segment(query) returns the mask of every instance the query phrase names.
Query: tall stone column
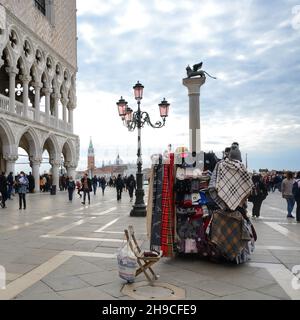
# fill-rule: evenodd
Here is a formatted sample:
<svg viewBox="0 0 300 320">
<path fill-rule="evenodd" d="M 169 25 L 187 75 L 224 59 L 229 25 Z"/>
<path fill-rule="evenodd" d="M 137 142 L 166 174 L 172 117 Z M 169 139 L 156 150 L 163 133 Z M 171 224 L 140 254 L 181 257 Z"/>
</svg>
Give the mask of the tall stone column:
<svg viewBox="0 0 300 320">
<path fill-rule="evenodd" d="M 75 105 L 73 103 L 69 103 L 68 106 L 69 116 L 68 121 L 71 127 L 71 131 L 73 134 L 73 129 L 74 117 L 74 113 Z"/>
<path fill-rule="evenodd" d="M 39 82 L 35 82 L 37 83 L 33 83 L 33 86 L 35 90 L 35 121 L 39 122 L 40 120 L 40 93 L 41 89 L 43 86 L 43 84 Z"/>
<path fill-rule="evenodd" d="M 63 110 L 62 117 L 63 115 L 63 120 L 66 124 L 67 120 L 67 106 L 68 100 L 64 98 L 60 101 L 62 102 Z"/>
<path fill-rule="evenodd" d="M 53 93 L 52 96 L 52 97 L 54 100 L 54 112 L 55 118 L 56 128 L 58 127 L 59 119 L 58 103 L 60 98 L 61 98 L 61 95 L 57 93 Z"/>
<path fill-rule="evenodd" d="M 32 172 L 35 182 L 35 189 L 34 187 L 35 193 L 41 192 L 40 191 L 40 169 L 41 159 L 33 159 L 30 163 L 32 168 Z"/>
<path fill-rule="evenodd" d="M 53 161 L 50 161 L 51 166 L 52 164 L 52 184 L 55 185 L 56 185 L 57 190 L 59 186 L 59 171 L 60 161 L 56 160 L 52 160 Z"/>
<path fill-rule="evenodd" d="M 28 103 L 29 85 L 30 80 L 31 82 L 31 77 L 28 75 L 22 75 L 21 78 L 23 86 L 23 115 L 26 119 L 28 116 Z"/>
<path fill-rule="evenodd" d="M 48 87 L 44 88 L 42 90 L 43 94 L 44 92 L 45 98 L 45 110 L 46 120 L 46 124 L 49 125 L 50 121 L 50 99 L 51 89 Z"/>
<path fill-rule="evenodd" d="M 15 175 L 15 164 L 18 158 L 17 154 L 16 156 L 8 156 L 3 158 L 6 160 L 6 175 L 7 175 L 11 172 L 13 172 L 13 175 Z"/>
<path fill-rule="evenodd" d="M 196 77 L 194 78 L 189 78 L 183 79 L 183 85 L 188 88 L 189 102 L 189 119 L 190 141 L 189 152 L 195 152 L 200 153 L 201 149 L 200 121 L 200 87 L 205 83 L 206 77 Z"/>
<path fill-rule="evenodd" d="M 71 178 L 75 179 L 75 173 L 77 166 L 73 163 L 68 165 L 67 166 L 67 176 L 69 177 L 73 177 Z"/>
<path fill-rule="evenodd" d="M 13 67 L 10 67 L 6 68 L 6 71 L 9 75 L 9 100 L 10 98 L 9 105 L 9 110 L 11 113 L 15 113 L 16 106 L 15 99 L 16 78 L 16 74 L 17 76 L 19 70 L 17 68 Z"/>
</svg>

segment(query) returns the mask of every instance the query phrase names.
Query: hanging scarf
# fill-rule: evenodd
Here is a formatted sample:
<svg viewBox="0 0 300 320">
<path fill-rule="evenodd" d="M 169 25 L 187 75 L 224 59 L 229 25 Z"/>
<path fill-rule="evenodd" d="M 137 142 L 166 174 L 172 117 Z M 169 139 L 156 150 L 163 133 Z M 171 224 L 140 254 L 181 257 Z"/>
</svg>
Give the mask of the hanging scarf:
<svg viewBox="0 0 300 320">
<path fill-rule="evenodd" d="M 162 206 L 162 191 L 163 171 L 162 158 L 160 155 L 159 160 L 157 165 L 156 163 L 154 167 L 153 188 L 153 196 L 152 223 L 150 245 L 150 250 L 160 251 L 161 245 L 161 228 Z"/>
<path fill-rule="evenodd" d="M 163 256 L 168 257 L 173 257 L 174 233 L 174 221 L 175 217 L 174 210 L 173 189 L 174 181 L 174 154 L 169 154 L 168 164 L 164 164 L 164 168 L 162 196 L 162 215 L 161 238 L 161 249 L 163 252 Z"/>
</svg>

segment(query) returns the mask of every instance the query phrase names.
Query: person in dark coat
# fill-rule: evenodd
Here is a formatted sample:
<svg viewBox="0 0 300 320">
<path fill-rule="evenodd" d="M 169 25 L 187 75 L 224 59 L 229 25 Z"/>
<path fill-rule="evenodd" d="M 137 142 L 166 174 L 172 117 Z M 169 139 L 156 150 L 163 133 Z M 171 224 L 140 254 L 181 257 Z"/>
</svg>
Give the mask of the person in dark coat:
<svg viewBox="0 0 300 320">
<path fill-rule="evenodd" d="M 251 194 L 249 198 L 249 201 L 253 203 L 252 216 L 253 218 L 257 218 L 260 216 L 260 212 L 262 204 L 262 203 L 266 198 L 268 194 L 267 188 L 266 187 L 262 180 L 262 179 L 261 175 L 253 175 L 252 179 L 254 186 Z"/>
<path fill-rule="evenodd" d="M 31 172 L 30 172 L 27 178 L 28 178 L 29 184 L 29 192 L 32 193 L 34 192 L 35 185 L 35 181 L 33 176 Z"/>
<path fill-rule="evenodd" d="M 100 180 L 100 185 L 102 189 L 102 193 L 104 197 L 104 195 L 105 190 L 107 183 L 105 177 L 102 177 Z"/>
<path fill-rule="evenodd" d="M 125 187 L 124 182 L 121 176 L 121 174 L 119 174 L 115 182 L 115 184 L 117 192 L 117 200 L 120 201 L 122 197 L 122 193 L 124 188 Z"/>
<path fill-rule="evenodd" d="M 69 177 L 68 182 L 67 188 L 68 190 L 69 201 L 72 202 L 73 198 L 74 191 L 76 187 L 75 183 L 72 177 Z"/>
<path fill-rule="evenodd" d="M 98 180 L 98 179 L 96 175 L 92 178 L 92 184 L 94 195 L 96 195 Z"/>
<path fill-rule="evenodd" d="M 88 195 L 88 201 L 90 205 L 90 193 L 92 190 L 92 185 L 91 180 L 86 173 L 82 179 L 81 178 L 82 187 L 84 194 L 84 196 L 82 204 L 85 204 L 86 199 L 86 195 Z"/>
<path fill-rule="evenodd" d="M 7 178 L 8 190 L 7 194 L 7 198 L 10 200 L 12 200 L 11 196 L 13 191 L 14 181 L 13 172 L 10 172 L 10 173 Z"/>
<path fill-rule="evenodd" d="M 26 209 L 26 196 L 29 184 L 29 183 L 28 179 L 23 171 L 21 172 L 17 182 L 18 186 L 19 202 L 19 210 L 21 210 L 22 209 L 22 205 L 23 203 L 23 208 L 25 211 Z"/>
<path fill-rule="evenodd" d="M 135 189 L 136 191 L 136 183 L 135 179 L 133 175 L 129 175 L 131 176 L 127 179 L 127 186 L 126 186 L 129 193 L 131 203 L 133 200 L 133 194 Z"/>
<path fill-rule="evenodd" d="M 0 192 L 2 197 L 2 201 L 1 204 L 2 208 L 6 208 L 6 205 L 5 205 L 7 198 L 7 179 L 4 172 L 2 172 L 2 174 L 0 176 Z"/>
</svg>

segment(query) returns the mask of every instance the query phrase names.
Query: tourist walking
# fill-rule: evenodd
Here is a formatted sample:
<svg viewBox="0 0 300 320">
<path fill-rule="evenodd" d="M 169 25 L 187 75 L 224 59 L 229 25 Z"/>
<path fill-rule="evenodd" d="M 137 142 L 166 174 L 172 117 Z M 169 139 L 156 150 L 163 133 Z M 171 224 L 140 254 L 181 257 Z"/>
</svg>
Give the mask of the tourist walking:
<svg viewBox="0 0 300 320">
<path fill-rule="evenodd" d="M 0 191 L 2 199 L 1 200 L 1 204 L 2 208 L 6 208 L 7 192 L 7 179 L 4 172 L 2 172 L 2 174 L 0 176 Z"/>
<path fill-rule="evenodd" d="M 11 200 L 13 199 L 11 198 L 13 190 L 14 182 L 13 172 L 10 172 L 7 178 L 7 182 L 8 188 L 7 197 L 10 201 Z"/>
<path fill-rule="evenodd" d="M 96 174 L 92 179 L 92 183 L 94 195 L 96 195 L 98 180 Z"/>
<path fill-rule="evenodd" d="M 29 186 L 29 182 L 28 179 L 23 171 L 21 172 L 17 182 L 18 186 L 19 202 L 19 210 L 21 210 L 22 209 L 22 205 L 23 203 L 23 208 L 25 211 L 26 209 L 26 194 Z"/>
<path fill-rule="evenodd" d="M 102 177 L 100 180 L 100 184 L 102 191 L 102 195 L 104 196 L 105 191 L 107 183 L 105 177 Z"/>
<path fill-rule="evenodd" d="M 122 197 L 122 193 L 124 188 L 125 187 L 124 182 L 121 176 L 121 174 L 119 174 L 115 182 L 115 184 L 117 192 L 117 201 L 120 201 Z"/>
<path fill-rule="evenodd" d="M 86 195 L 88 195 L 88 202 L 90 205 L 90 192 L 92 191 L 91 180 L 88 176 L 89 175 L 85 174 L 81 181 L 82 185 L 82 188 L 84 193 L 83 200 L 82 204 L 85 204 L 86 200 Z"/>
<path fill-rule="evenodd" d="M 127 184 L 126 186 L 129 193 L 130 198 L 130 202 L 134 201 L 133 200 L 133 195 L 134 191 L 136 188 L 136 182 L 134 176 L 131 174 L 127 180 Z"/>
<path fill-rule="evenodd" d="M 295 201 L 294 196 L 292 191 L 294 182 L 293 173 L 291 172 L 287 172 L 286 174 L 286 178 L 282 181 L 281 192 L 282 192 L 282 196 L 287 202 L 287 209 L 288 213 L 287 218 L 294 218 L 294 216 L 292 214 L 293 209 L 295 204 Z"/>
<path fill-rule="evenodd" d="M 294 198 L 296 202 L 297 206 L 296 211 L 296 218 L 297 222 L 300 222 L 300 172 L 298 172 L 296 176 L 295 183 L 294 181 L 293 188 L 293 192 Z"/>
<path fill-rule="evenodd" d="M 261 175 L 253 175 L 252 179 L 254 186 L 251 194 L 248 200 L 253 203 L 252 216 L 254 218 L 259 218 L 260 216 L 260 212 L 262 204 L 262 203 L 266 198 L 268 194 L 267 188 L 263 182 L 262 179 Z"/>
<path fill-rule="evenodd" d="M 72 202 L 73 198 L 74 191 L 76 187 L 75 183 L 73 179 L 73 177 L 69 177 L 68 182 L 67 188 L 68 190 L 69 201 Z"/>
</svg>

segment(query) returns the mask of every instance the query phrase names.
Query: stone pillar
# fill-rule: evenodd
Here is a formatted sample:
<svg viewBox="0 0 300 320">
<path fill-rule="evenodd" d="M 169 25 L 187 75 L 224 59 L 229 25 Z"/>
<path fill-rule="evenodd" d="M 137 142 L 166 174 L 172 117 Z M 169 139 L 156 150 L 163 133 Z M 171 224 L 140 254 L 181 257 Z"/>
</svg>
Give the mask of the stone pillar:
<svg viewBox="0 0 300 320">
<path fill-rule="evenodd" d="M 68 100 L 64 98 L 61 100 L 61 101 L 63 108 L 63 114 L 62 112 L 63 120 L 66 124 L 67 122 L 67 106 Z"/>
<path fill-rule="evenodd" d="M 52 164 L 52 184 L 55 185 L 56 185 L 56 189 L 60 188 L 59 187 L 59 171 L 60 161 L 56 160 L 52 160 L 53 161 L 50 161 L 51 166 Z"/>
<path fill-rule="evenodd" d="M 205 83 L 206 77 L 197 77 L 195 78 L 189 78 L 183 79 L 183 85 L 188 88 L 189 102 L 189 123 L 190 137 L 190 141 L 189 152 L 195 152 L 200 153 L 201 149 L 200 123 L 200 87 Z"/>
<path fill-rule="evenodd" d="M 6 71 L 9 75 L 9 100 L 10 98 L 9 106 L 9 110 L 11 113 L 15 113 L 16 106 L 15 99 L 15 92 L 16 84 L 15 86 L 16 75 L 17 75 L 19 70 L 17 68 L 13 67 L 10 67 L 6 68 Z"/>
<path fill-rule="evenodd" d="M 41 159 L 35 159 L 31 161 L 31 164 L 32 172 L 35 182 L 35 189 L 34 187 L 35 193 L 41 192 L 40 191 L 40 169 Z"/>
<path fill-rule="evenodd" d="M 71 126 L 71 131 L 73 134 L 73 129 L 74 115 L 74 111 L 75 107 L 74 104 L 70 103 L 68 105 L 69 116 L 68 121 Z"/>
<path fill-rule="evenodd" d="M 75 164 L 71 164 L 66 167 L 67 171 L 67 176 L 70 177 L 72 177 L 75 181 L 75 173 L 77 166 Z"/>
<path fill-rule="evenodd" d="M 13 172 L 13 175 L 15 175 L 15 164 L 18 158 L 17 154 L 16 156 L 8 156 L 3 158 L 6 160 L 6 175 L 7 175 L 11 172 Z"/>
<path fill-rule="evenodd" d="M 53 92 L 52 97 L 54 100 L 54 113 L 56 121 L 55 120 L 56 124 L 56 128 L 58 127 L 59 119 L 58 103 L 60 98 L 61 98 L 61 95 L 56 93 L 54 93 Z"/>
<path fill-rule="evenodd" d="M 35 121 L 39 122 L 40 120 L 40 91 L 43 86 L 43 84 L 39 82 L 35 82 L 37 83 L 33 83 L 33 86 L 35 90 Z"/>
<path fill-rule="evenodd" d="M 23 84 L 23 115 L 25 118 L 28 117 L 28 103 L 29 85 L 30 80 L 31 82 L 31 77 L 28 75 L 24 75 L 20 77 L 22 78 L 21 79 Z"/>
<path fill-rule="evenodd" d="M 50 121 L 50 99 L 51 89 L 48 87 L 44 88 L 43 87 L 42 91 L 45 95 L 45 110 L 46 120 L 46 124 L 49 125 Z"/>
</svg>

